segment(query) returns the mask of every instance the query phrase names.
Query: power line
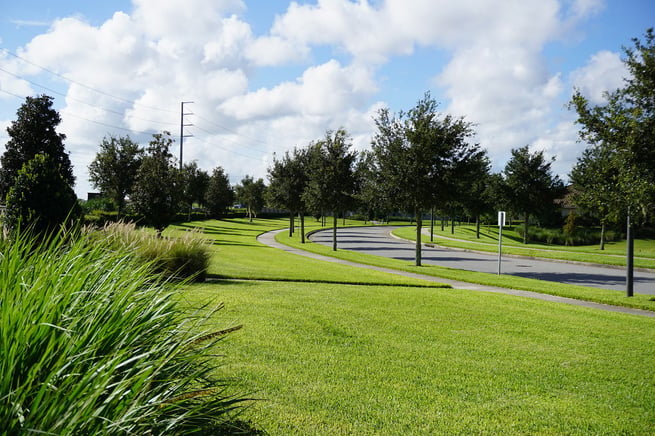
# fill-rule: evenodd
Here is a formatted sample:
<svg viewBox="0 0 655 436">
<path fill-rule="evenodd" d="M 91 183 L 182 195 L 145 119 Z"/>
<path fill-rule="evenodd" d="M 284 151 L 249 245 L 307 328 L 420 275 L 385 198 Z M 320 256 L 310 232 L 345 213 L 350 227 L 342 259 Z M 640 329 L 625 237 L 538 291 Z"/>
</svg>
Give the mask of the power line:
<svg viewBox="0 0 655 436">
<path fill-rule="evenodd" d="M 0 66 L 0 71 L 27 82 L 33 85 L 41 88 L 49 92 L 90 107 L 100 109 L 106 112 L 118 115 L 122 117 L 126 117 L 124 113 L 93 104 L 71 96 L 26 78 L 11 72 L 1 67 Z M 127 116 L 127 117 L 132 119 L 154 123 L 168 126 L 172 126 L 172 123 L 132 116 Z"/>
<path fill-rule="evenodd" d="M 85 88 L 97 93 L 131 105 L 140 106 L 147 109 L 171 113 L 176 113 L 169 109 L 165 109 L 144 105 L 106 92 L 80 82 L 69 78 L 49 69 L 26 59 L 4 48 L 0 48 L 1 51 L 28 64 L 36 67 L 46 72 L 62 79 L 66 81 Z"/>
</svg>

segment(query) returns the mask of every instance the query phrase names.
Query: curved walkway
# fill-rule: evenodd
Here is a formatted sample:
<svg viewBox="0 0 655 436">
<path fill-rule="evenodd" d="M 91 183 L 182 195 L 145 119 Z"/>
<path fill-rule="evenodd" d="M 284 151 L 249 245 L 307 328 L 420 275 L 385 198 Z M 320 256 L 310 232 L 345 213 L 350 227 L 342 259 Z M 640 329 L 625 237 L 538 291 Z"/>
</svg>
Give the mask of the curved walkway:
<svg viewBox="0 0 655 436">
<path fill-rule="evenodd" d="M 376 270 L 434 282 L 448 284 L 457 289 L 499 293 L 554 302 L 562 303 L 607 311 L 631 314 L 655 318 L 655 312 L 644 310 L 602 304 L 533 292 L 489 286 L 447 279 L 431 276 L 407 272 L 357 263 L 309 252 L 291 247 L 278 243 L 275 239 L 276 234 L 287 230 L 286 228 L 261 234 L 257 237 L 257 241 L 265 245 L 298 255 L 320 260 L 347 265 L 355 267 Z"/>
</svg>

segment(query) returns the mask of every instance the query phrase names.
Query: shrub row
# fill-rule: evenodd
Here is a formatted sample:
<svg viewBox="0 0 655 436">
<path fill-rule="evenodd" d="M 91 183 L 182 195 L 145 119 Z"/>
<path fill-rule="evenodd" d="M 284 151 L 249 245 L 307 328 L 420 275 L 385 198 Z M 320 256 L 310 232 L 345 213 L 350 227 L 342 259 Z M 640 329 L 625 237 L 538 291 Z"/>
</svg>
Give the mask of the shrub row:
<svg viewBox="0 0 655 436">
<path fill-rule="evenodd" d="M 561 229 L 549 229 L 537 227 L 529 227 L 528 232 L 528 239 L 532 242 L 538 242 L 553 245 L 564 245 L 568 246 L 591 245 L 596 244 L 600 242 L 600 229 L 578 228 L 571 234 L 567 234 Z M 607 230 L 605 233 L 605 242 L 619 241 L 624 236 L 620 233 L 613 230 Z M 514 229 L 521 238 L 525 235 L 523 226 L 517 226 Z"/>
</svg>

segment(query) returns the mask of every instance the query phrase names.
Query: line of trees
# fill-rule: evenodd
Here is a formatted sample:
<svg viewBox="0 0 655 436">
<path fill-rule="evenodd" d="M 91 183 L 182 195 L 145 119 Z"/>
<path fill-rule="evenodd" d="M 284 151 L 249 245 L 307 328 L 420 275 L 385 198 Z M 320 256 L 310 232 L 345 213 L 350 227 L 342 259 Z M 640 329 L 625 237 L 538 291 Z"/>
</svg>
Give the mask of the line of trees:
<svg viewBox="0 0 655 436">
<path fill-rule="evenodd" d="M 601 223 L 601 250 L 604 245 L 605 225 L 620 222 L 629 214 L 639 225 L 648 221 L 655 203 L 655 147 L 653 143 L 655 136 L 655 35 L 651 27 L 646 33 L 643 41 L 633 38 L 634 47 L 624 48 L 624 64 L 630 73 L 622 88 L 605 92 L 606 104 L 592 105 L 577 89 L 568 106 L 577 112 L 580 138 L 589 145 L 577 162 L 570 175 L 574 193 L 573 201 L 581 208 L 595 215 Z"/>
<path fill-rule="evenodd" d="M 481 215 L 494 213 L 501 206 L 525 215 L 526 221 L 532 216 L 542 219 L 555 211 L 554 199 L 563 194 L 563 184 L 551 171 L 551 161 L 546 160 L 542 152 L 530 153 L 528 146 L 514 150 L 503 174 L 491 174 L 487 152 L 478 144 L 471 141 L 474 135 L 473 125 L 463 119 L 438 113 L 438 103 L 427 92 L 414 108 L 396 115 L 385 108 L 379 111 L 375 120 L 377 131 L 372 140 L 371 150 L 359 154 L 352 150 L 352 141 L 346 130 L 328 131 L 324 138 L 287 153 L 280 159 L 275 158 L 269 170 L 268 201 L 273 205 L 290 211 L 289 234 L 293 234 L 294 216 L 300 215 L 302 234 L 306 212 L 320 217 L 331 211 L 333 218 L 333 250 L 337 249 L 337 215 L 351 209 L 361 211 L 370 219 L 387 216 L 391 212 L 404 210 L 416 218 L 416 265 L 421 265 L 421 238 L 423 217 L 429 211 L 438 211 L 447 216 L 465 215 L 474 216 L 479 224 Z"/>
<path fill-rule="evenodd" d="M 243 204 L 251 221 L 265 203 L 290 211 L 289 233 L 293 233 L 295 215 L 299 215 L 304 236 L 304 215 L 333 216 L 334 251 L 337 247 L 336 231 L 337 216 L 353 210 L 364 214 L 367 219 L 383 218 L 398 210 L 415 216 L 417 231 L 416 265 L 421 265 L 420 241 L 423 218 L 428 212 L 448 217 L 465 216 L 474 217 L 479 226 L 481 216 L 494 217 L 496 210 L 505 210 L 524 219 L 523 238 L 527 244 L 530 220 L 546 225 L 561 218 L 554 200 L 564 195 L 564 186 L 542 151 L 531 151 L 528 145 L 514 149 L 502 173 L 491 173 L 487 152 L 474 141 L 474 126 L 463 118 L 440 113 L 437 102 L 427 92 L 410 111 L 395 114 L 384 108 L 377 113 L 370 151 L 354 152 L 351 136 L 343 129 L 327 131 L 324 137 L 275 159 L 268 171 L 269 186 L 248 175 L 234 188 L 222 167 L 217 166 L 210 174 L 187 162 L 180 171 L 170 149 L 174 142 L 168 132 L 156 133 L 146 148 L 142 148 L 128 137 L 105 136 L 89 169 L 91 183 L 113 201 L 121 218 L 128 204 L 151 225 L 161 232 L 176 214 L 185 210 L 190 218 L 193 205 L 203 206 L 214 217 L 220 217 L 237 201 Z M 652 145 L 655 129 L 655 36 L 649 28 L 643 42 L 635 38 L 633 48 L 624 48 L 624 62 L 630 74 L 623 88 L 606 94 L 607 104 L 592 106 L 579 90 L 574 93 L 569 107 L 577 112 L 581 139 L 589 144 L 570 173 L 574 203 L 586 214 L 600 221 L 602 249 L 606 224 L 622 222 L 628 210 L 639 223 L 649 222 L 655 200 L 655 149 Z M 17 118 L 7 129 L 10 138 L 0 159 L 0 196 L 7 202 L 3 225 L 10 230 L 27 223 L 39 232 L 48 232 L 63 223 L 73 222 L 81 213 L 72 188 L 74 181 L 71 162 L 64 146 L 65 135 L 56 132 L 61 119 L 52 106 L 51 96 L 27 97 L 17 112 Z"/>
</svg>

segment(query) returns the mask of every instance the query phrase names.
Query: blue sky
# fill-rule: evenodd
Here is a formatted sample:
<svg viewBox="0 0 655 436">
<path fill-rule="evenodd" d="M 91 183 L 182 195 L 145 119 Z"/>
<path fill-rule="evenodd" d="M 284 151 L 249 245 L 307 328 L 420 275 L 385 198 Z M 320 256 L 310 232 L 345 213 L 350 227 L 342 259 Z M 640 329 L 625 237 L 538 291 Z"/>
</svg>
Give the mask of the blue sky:
<svg viewBox="0 0 655 436">
<path fill-rule="evenodd" d="M 602 91 L 618 87 L 626 73 L 620 61 L 621 49 L 654 25 L 655 3 L 650 0 L 502 0 L 389 0 L 367 1 L 329 0 L 300 2 L 223 0 L 43 1 L 4 2 L 0 16 L 0 153 L 7 139 L 6 127 L 13 120 L 24 95 L 51 94 L 63 119 L 59 130 L 67 135 L 66 144 L 77 176 L 76 193 L 83 199 L 90 190 L 87 169 L 104 135 L 128 135 L 145 145 L 153 132 L 168 130 L 179 139 L 180 101 L 191 101 L 187 123 L 184 156 L 208 171 L 220 164 L 235 184 L 247 174 L 263 178 L 274 155 L 321 138 L 327 129 L 347 128 L 357 149 L 366 149 L 374 132 L 373 115 L 384 105 L 394 111 L 409 110 L 427 90 L 440 104 L 440 109 L 476 124 L 476 140 L 489 151 L 494 171 L 501 171 L 512 149 L 528 144 L 556 159 L 553 169 L 564 179 L 585 145 L 578 143 L 574 116 L 565 107 L 575 86 L 596 103 L 602 103 Z"/>
</svg>

